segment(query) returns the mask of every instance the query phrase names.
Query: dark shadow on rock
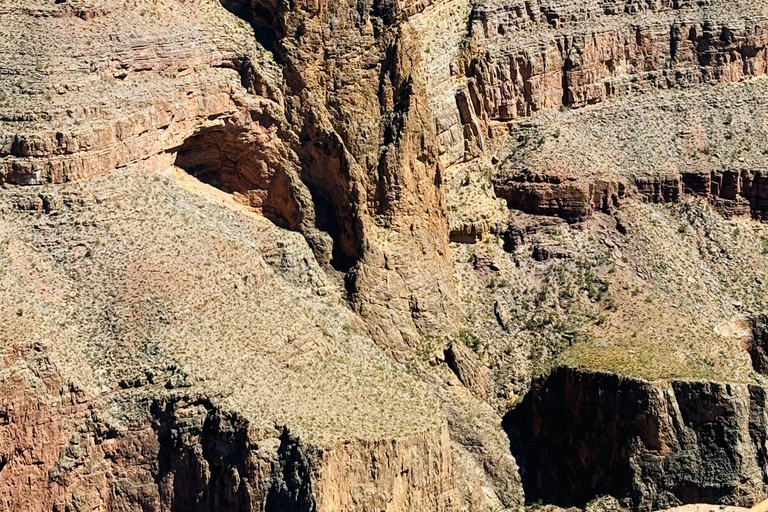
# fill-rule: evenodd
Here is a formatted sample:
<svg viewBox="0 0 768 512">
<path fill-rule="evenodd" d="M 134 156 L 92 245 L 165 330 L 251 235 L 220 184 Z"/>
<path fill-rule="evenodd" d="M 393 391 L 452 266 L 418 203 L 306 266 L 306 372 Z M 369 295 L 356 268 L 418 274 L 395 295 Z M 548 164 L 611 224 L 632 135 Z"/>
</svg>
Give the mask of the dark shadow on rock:
<svg viewBox="0 0 768 512">
<path fill-rule="evenodd" d="M 755 371 L 764 375 L 768 375 L 768 316 L 764 314 L 760 314 L 750 319 L 752 331 L 752 336 L 748 345 L 748 351 L 752 361 L 752 365 Z"/>
<path fill-rule="evenodd" d="M 529 393 L 521 403 L 504 417 L 503 426 L 509 437 L 512 453 L 517 459 L 528 503 L 545 502 L 562 506 L 583 506 L 598 496 L 609 495 L 629 503 L 634 510 L 645 512 L 690 503 L 749 505 L 766 491 L 765 455 L 766 429 L 765 391 L 761 386 L 685 380 L 653 381 L 624 377 L 610 373 L 559 367 L 546 376 L 535 380 Z"/>
<path fill-rule="evenodd" d="M 222 127 L 217 127 L 205 130 L 189 138 L 180 146 L 171 150 L 176 156 L 175 165 L 201 181 L 218 189 L 234 195 L 238 201 L 252 208 L 280 227 L 292 230 L 298 230 L 300 225 L 300 213 L 293 198 L 291 181 L 283 169 L 276 165 L 270 165 L 267 155 L 262 153 L 256 144 L 242 139 L 241 134 Z"/>
<path fill-rule="evenodd" d="M 279 62 L 275 51 L 279 36 L 274 26 L 273 14 L 267 7 L 259 5 L 257 2 L 252 2 L 245 0 L 220 0 L 221 5 L 231 13 L 249 23 L 253 28 L 256 40 L 267 50 L 273 53 L 277 61 Z"/>
<path fill-rule="evenodd" d="M 510 449 L 518 465 L 521 479 L 526 499 L 526 506 L 541 500 L 536 483 L 538 473 L 539 451 L 533 431 L 533 415 L 531 394 L 529 392 L 518 405 L 506 413 L 502 420 L 502 426 L 510 441 Z"/>
<path fill-rule="evenodd" d="M 279 445 L 268 439 L 255 441 L 250 438 L 248 421 L 239 414 L 219 410 L 207 398 L 188 403 L 184 401 L 157 401 L 152 406 L 153 425 L 159 445 L 156 479 L 162 500 L 168 505 L 171 512 L 210 512 L 217 511 L 240 512 L 251 511 L 258 502 L 263 512 L 308 512 L 316 508 L 312 495 L 309 463 L 301 450 L 297 439 L 284 428 L 277 428 L 274 433 L 278 435 Z"/>
</svg>

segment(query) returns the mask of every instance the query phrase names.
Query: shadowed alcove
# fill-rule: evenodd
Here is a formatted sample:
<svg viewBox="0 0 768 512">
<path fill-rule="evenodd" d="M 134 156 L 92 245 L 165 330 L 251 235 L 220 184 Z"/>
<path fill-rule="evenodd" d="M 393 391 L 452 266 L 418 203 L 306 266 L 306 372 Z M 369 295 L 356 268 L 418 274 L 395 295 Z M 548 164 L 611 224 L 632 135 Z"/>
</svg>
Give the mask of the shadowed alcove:
<svg viewBox="0 0 768 512">
<path fill-rule="evenodd" d="M 237 201 L 248 206 L 280 227 L 293 230 L 299 230 L 300 216 L 291 193 L 291 182 L 285 171 L 278 166 L 270 166 L 266 157 L 255 144 L 241 139 L 237 133 L 233 133 L 224 128 L 219 127 L 205 130 L 189 138 L 180 146 L 174 149 L 176 156 L 175 165 L 202 182 L 233 195 Z"/>
</svg>

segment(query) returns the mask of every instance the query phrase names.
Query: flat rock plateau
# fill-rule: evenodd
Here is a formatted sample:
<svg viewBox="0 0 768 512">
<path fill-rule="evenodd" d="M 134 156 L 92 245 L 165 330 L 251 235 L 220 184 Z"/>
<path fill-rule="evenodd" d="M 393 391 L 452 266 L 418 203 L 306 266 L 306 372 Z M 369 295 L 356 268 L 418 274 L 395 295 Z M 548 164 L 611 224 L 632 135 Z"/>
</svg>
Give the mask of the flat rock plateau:
<svg viewBox="0 0 768 512">
<path fill-rule="evenodd" d="M 109 512 L 523 512 L 739 512 L 768 495 L 768 1 L 750 0 L 0 0 L 0 511 Z"/>
</svg>

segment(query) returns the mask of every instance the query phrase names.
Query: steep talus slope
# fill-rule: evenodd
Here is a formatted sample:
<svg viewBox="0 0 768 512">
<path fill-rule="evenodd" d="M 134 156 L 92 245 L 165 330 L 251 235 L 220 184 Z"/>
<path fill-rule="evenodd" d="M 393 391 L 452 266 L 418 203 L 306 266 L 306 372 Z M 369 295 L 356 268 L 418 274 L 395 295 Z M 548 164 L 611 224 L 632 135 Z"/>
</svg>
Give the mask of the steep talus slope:
<svg viewBox="0 0 768 512">
<path fill-rule="evenodd" d="M 61 205 L 48 213 L 19 209 L 50 189 L 4 193 L 2 303 L 17 305 L 3 316 L 3 338 L 21 341 L 4 347 L 4 396 L 2 499 L 4 509 L 78 509 L 100 507 L 109 510 L 283 510 L 370 510 L 389 502 L 394 509 L 451 509 L 453 502 L 449 439 L 435 400 L 426 388 L 394 367 L 358 330 L 359 326 L 298 235 L 290 237 L 260 217 L 250 217 L 174 186 L 171 176 L 142 177 L 123 173 L 50 192 Z"/>
</svg>

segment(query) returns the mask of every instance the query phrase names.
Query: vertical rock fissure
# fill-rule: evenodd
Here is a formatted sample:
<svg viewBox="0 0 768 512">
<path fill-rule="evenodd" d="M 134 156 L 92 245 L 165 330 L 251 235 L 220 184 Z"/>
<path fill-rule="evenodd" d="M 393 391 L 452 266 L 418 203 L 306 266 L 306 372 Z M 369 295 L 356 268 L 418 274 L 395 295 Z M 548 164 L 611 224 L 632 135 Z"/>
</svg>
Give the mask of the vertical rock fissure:
<svg viewBox="0 0 768 512">
<path fill-rule="evenodd" d="M 293 199 L 297 212 L 275 212 L 288 221 L 282 224 L 303 233 L 321 265 L 346 288 L 348 301 L 365 319 L 373 337 L 388 353 L 412 351 L 421 333 L 432 335 L 449 327 L 450 306 L 443 296 L 452 291 L 450 263 L 447 257 L 448 227 L 441 183 L 435 127 L 428 114 L 419 39 L 408 22 L 414 7 L 388 1 L 358 2 L 355 6 L 333 3 L 304 6 L 258 1 L 246 12 L 242 2 L 225 0 L 223 5 L 259 29 L 261 23 L 270 23 L 276 38 L 267 45 L 281 68 L 286 127 L 280 136 L 296 160 L 296 178 L 307 197 Z M 399 241 L 384 248 L 382 240 L 373 240 L 385 229 Z M 403 301 L 382 306 L 393 294 Z M 430 268 L 428 280 L 415 268 Z M 326 44 L 329 37 L 335 41 L 333 47 Z"/>
</svg>

